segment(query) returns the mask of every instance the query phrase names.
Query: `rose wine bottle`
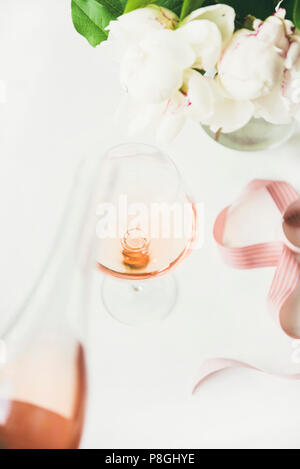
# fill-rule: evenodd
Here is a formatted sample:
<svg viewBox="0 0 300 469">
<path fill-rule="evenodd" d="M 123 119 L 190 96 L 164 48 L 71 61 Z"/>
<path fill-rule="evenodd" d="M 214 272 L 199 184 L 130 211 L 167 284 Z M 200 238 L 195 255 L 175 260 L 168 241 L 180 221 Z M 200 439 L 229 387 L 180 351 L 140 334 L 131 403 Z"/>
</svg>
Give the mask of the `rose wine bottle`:
<svg viewBox="0 0 300 469">
<path fill-rule="evenodd" d="M 74 380 L 72 384 L 72 393 L 69 394 L 68 398 L 71 402 L 70 412 L 66 415 L 64 409 L 61 409 L 53 407 L 51 411 L 48 400 L 39 404 L 31 403 L 32 399 L 26 399 L 12 400 L 8 396 L 5 400 L 2 396 L 1 411 L 2 414 L 0 424 L 0 449 L 77 449 L 79 445 L 83 428 L 85 412 L 86 390 L 86 369 L 84 351 L 82 345 L 77 345 L 76 358 L 74 365 Z M 61 392 L 57 383 L 58 388 L 56 392 Z M 43 391 L 41 388 L 41 397 Z"/>
<path fill-rule="evenodd" d="M 88 313 L 89 260 L 84 265 L 79 262 L 79 245 L 80 235 L 97 162 L 89 160 L 81 169 L 75 182 L 59 233 L 47 262 L 36 283 L 23 305 L 7 323 L 0 323 L 1 354 L 0 359 L 0 447 L 4 449 L 75 449 L 79 447 L 84 424 L 87 395 L 87 378 L 85 342 Z"/>
</svg>

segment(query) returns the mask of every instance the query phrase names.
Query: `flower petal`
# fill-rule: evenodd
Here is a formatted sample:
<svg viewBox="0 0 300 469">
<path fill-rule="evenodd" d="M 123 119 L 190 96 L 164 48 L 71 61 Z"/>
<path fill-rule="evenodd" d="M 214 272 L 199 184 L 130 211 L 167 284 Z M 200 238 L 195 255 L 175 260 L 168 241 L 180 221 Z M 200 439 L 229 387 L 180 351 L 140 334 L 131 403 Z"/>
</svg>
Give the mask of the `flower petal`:
<svg viewBox="0 0 300 469">
<path fill-rule="evenodd" d="M 219 4 L 198 9 L 194 11 L 189 15 L 185 18 L 182 24 L 185 24 L 195 20 L 207 20 L 211 21 L 216 24 L 219 29 L 221 33 L 223 42 L 226 44 L 231 38 L 235 28 L 235 12 L 233 8 L 227 5 L 223 4 Z"/>
<path fill-rule="evenodd" d="M 173 29 L 172 25 L 178 21 L 178 18 L 176 14 L 162 7 L 152 5 L 147 7 L 138 9 L 135 10 L 120 16 L 117 20 L 111 21 L 107 29 L 116 34 L 118 33 L 118 29 L 135 37 L 137 40 L 142 38 L 146 34 L 154 30 L 169 29 Z"/>
<path fill-rule="evenodd" d="M 217 26 L 213 22 L 206 20 L 195 20 L 178 28 L 176 32 L 183 42 L 184 39 L 188 44 L 192 46 L 196 56 L 196 60 L 194 66 L 204 70 L 210 70 L 214 68 L 221 55 L 222 45 L 222 39 L 221 34 Z"/>
<path fill-rule="evenodd" d="M 185 113 L 181 111 L 176 112 L 178 113 L 168 113 L 162 118 L 160 123 L 157 128 L 156 137 L 158 143 L 163 144 L 167 143 L 174 139 L 178 134 L 181 130 L 185 123 L 186 119 Z"/>
<path fill-rule="evenodd" d="M 286 124 L 290 123 L 292 119 L 288 104 L 284 98 L 282 94 L 282 90 L 281 86 L 277 86 L 272 92 L 267 95 L 260 98 L 254 101 L 255 108 L 256 108 L 255 112 L 256 116 L 261 117 L 267 121 L 273 124 Z"/>
<path fill-rule="evenodd" d="M 176 92 L 166 103 L 157 125 L 156 138 L 159 143 L 167 143 L 174 139 L 180 131 L 184 125 L 186 120 L 187 115 L 188 101 L 187 97 L 180 92 Z"/>
<path fill-rule="evenodd" d="M 147 132 L 154 131 L 158 120 L 162 112 L 162 105 L 146 105 L 132 99 L 126 94 L 121 100 L 115 116 L 116 123 L 123 133 L 130 137 L 138 136 Z"/>
<path fill-rule="evenodd" d="M 285 68 L 290 69 L 294 68 L 295 70 L 299 69 L 300 63 L 300 40 L 296 40 L 291 43 L 286 56 L 285 64 Z"/>
<path fill-rule="evenodd" d="M 163 103 L 157 104 L 147 104 L 134 100 L 126 94 L 121 101 L 115 117 L 117 124 L 123 132 L 129 137 L 145 136 L 152 137 L 156 137 L 157 141 L 161 143 L 166 143 L 175 138 L 183 126 L 186 120 L 187 99 L 181 92 L 176 92 L 172 97 Z"/>
<path fill-rule="evenodd" d="M 192 45 L 188 44 L 181 36 L 176 33 L 178 31 L 162 30 L 148 35 L 141 41 L 140 46 L 145 53 L 155 56 L 164 56 L 166 60 L 175 62 L 177 66 L 183 70 L 193 65 L 196 58 L 196 55 L 193 49 Z"/>
<path fill-rule="evenodd" d="M 177 65 L 163 54 L 158 53 L 149 57 L 138 47 L 136 46 L 129 49 L 122 59 L 120 70 L 121 82 L 130 95 L 135 99 L 139 99 L 145 102 L 159 103 L 167 99 L 177 90 L 181 87 L 183 79 L 183 72 Z"/>
<path fill-rule="evenodd" d="M 188 111 L 191 117 L 199 122 L 207 121 L 212 115 L 214 110 L 214 99 L 212 87 L 210 83 L 212 79 L 206 78 L 198 72 L 194 71 L 190 71 L 186 80 L 187 81 L 188 95 L 189 102 Z"/>
<path fill-rule="evenodd" d="M 202 123 L 209 125 L 213 132 L 216 132 L 221 129 L 223 133 L 230 133 L 245 126 L 253 116 L 254 106 L 250 101 L 241 101 L 228 98 L 223 90 L 218 78 L 210 81 L 214 98 L 214 111 L 212 117 Z"/>
<path fill-rule="evenodd" d="M 101 47 L 107 49 L 110 54 L 117 60 L 121 60 L 122 56 L 129 46 L 134 45 L 145 37 L 149 33 L 166 29 L 174 29 L 178 21 L 178 18 L 176 14 L 162 7 L 152 5 L 145 8 L 137 9 L 121 16 L 116 20 L 110 22 L 106 29 L 110 31 L 108 39 L 101 44 Z"/>
</svg>

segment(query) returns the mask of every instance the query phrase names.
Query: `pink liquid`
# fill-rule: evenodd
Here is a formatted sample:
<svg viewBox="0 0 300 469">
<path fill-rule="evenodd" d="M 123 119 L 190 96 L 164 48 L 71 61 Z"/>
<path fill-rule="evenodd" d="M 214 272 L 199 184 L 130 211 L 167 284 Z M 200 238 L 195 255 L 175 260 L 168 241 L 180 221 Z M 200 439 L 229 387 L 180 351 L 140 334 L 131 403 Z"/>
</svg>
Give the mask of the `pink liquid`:
<svg viewBox="0 0 300 469">
<path fill-rule="evenodd" d="M 66 418 L 56 413 L 34 405 L 18 401 L 12 401 L 9 414 L 4 425 L 0 425 L 0 449 L 77 449 L 79 446 L 84 422 L 86 393 L 86 371 L 84 353 L 82 346 L 80 345 L 77 352 L 76 377 L 77 386 L 73 414 L 70 418 Z"/>
<path fill-rule="evenodd" d="M 172 269 L 188 255 L 191 251 L 192 246 L 197 237 L 197 216 L 195 208 L 192 205 L 193 214 L 191 235 L 188 239 L 183 237 L 176 239 L 177 238 L 165 239 L 161 238 L 149 239 L 149 247 L 146 254 L 141 251 L 140 257 L 133 249 L 130 254 L 130 250 L 124 251 L 124 240 L 116 239 L 110 239 L 102 240 L 100 244 L 97 256 L 97 266 L 103 272 L 120 278 L 137 280 L 150 278 L 156 276 L 162 275 Z"/>
</svg>

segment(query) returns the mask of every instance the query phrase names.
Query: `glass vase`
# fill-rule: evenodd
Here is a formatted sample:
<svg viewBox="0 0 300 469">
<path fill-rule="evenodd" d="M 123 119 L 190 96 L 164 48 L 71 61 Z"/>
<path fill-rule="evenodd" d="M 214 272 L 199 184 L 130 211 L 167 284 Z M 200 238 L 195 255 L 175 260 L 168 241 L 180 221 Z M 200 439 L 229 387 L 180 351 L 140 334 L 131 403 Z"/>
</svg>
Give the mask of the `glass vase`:
<svg viewBox="0 0 300 469">
<path fill-rule="evenodd" d="M 280 125 L 272 124 L 261 118 L 252 118 L 245 127 L 231 133 L 225 133 L 219 132 L 215 133 L 207 126 L 202 126 L 205 132 L 218 143 L 224 146 L 235 150 L 251 152 L 252 151 L 259 151 L 276 148 L 284 143 L 293 135 L 295 128 L 295 122 L 293 121 L 288 124 Z"/>
</svg>

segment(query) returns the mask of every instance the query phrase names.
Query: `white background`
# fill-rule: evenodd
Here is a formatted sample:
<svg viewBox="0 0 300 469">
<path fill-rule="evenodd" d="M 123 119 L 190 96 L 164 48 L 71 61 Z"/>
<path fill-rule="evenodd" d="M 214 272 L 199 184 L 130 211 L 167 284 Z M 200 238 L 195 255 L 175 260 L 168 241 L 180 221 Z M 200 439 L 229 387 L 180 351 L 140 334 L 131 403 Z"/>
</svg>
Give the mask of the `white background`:
<svg viewBox="0 0 300 469">
<path fill-rule="evenodd" d="M 202 362 L 207 357 L 221 356 L 239 359 L 273 372 L 300 372 L 300 366 L 292 362 L 292 341 L 282 333 L 266 312 L 266 297 L 274 269 L 240 272 L 223 266 L 212 238 L 212 225 L 219 211 L 235 199 L 245 184 L 254 178 L 286 179 L 300 190 L 300 175 L 299 135 L 278 150 L 266 153 L 242 154 L 218 146 L 206 136 L 198 126 L 189 124 L 175 142 L 166 148 L 192 189 L 197 199 L 205 204 L 205 245 L 181 265 L 176 274 L 180 288 L 179 300 L 174 312 L 165 322 L 137 328 L 123 326 L 113 321 L 104 310 L 100 296 L 101 276 L 95 274 L 89 341 L 90 396 L 88 416 L 82 443 L 83 448 L 300 448 L 300 384 L 245 370 L 228 371 L 206 382 L 195 397 L 190 394 Z M 0 260 L 0 315 L 12 315 L 30 288 L 45 260 L 57 228 L 79 159 L 86 154 L 101 154 L 104 149 L 121 141 L 118 129 L 114 128 L 113 116 L 120 94 L 117 66 L 98 49 L 93 49 L 73 28 L 70 16 L 70 1 L 64 0 L 0 0 L 0 79 L 6 82 L 7 102 L 0 106 Z"/>
</svg>

